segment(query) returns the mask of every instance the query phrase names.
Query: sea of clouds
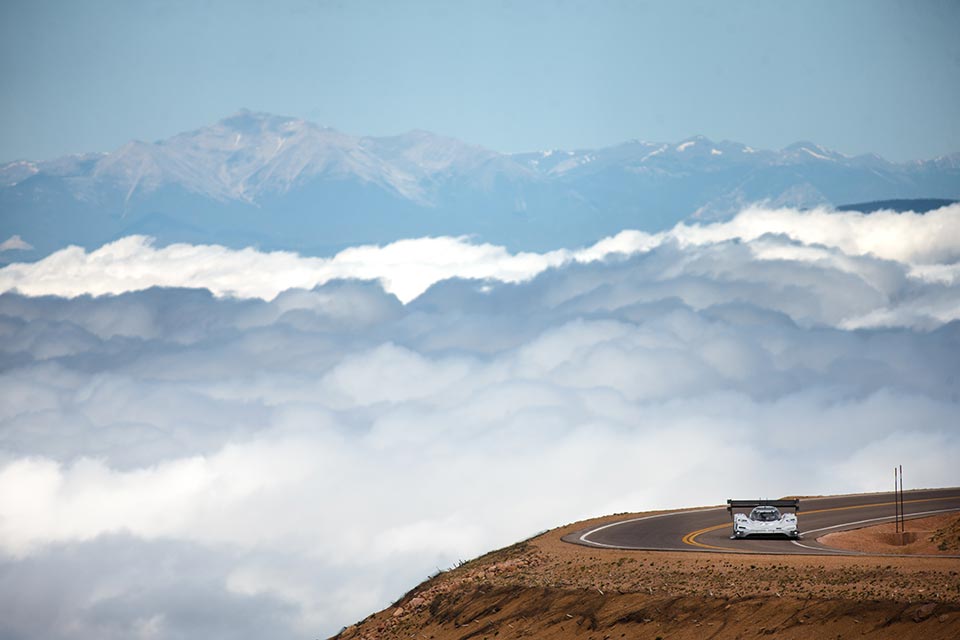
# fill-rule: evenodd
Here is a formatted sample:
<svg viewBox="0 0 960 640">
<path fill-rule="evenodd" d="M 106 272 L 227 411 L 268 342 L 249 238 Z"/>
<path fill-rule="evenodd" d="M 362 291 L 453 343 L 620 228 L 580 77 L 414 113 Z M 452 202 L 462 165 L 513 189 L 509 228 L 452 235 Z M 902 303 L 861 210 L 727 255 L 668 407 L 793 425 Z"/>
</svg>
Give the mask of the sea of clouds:
<svg viewBox="0 0 960 640">
<path fill-rule="evenodd" d="M 462 238 L 427 238 L 349 249 L 329 258 L 190 245 L 153 246 L 147 237 L 128 237 L 89 252 L 76 247 L 0 270 L 0 635 L 6 638 L 285 638 L 323 636 L 384 606 L 436 570 L 563 523 L 605 513 L 722 503 L 726 498 L 887 490 L 893 465 L 903 463 L 908 487 L 960 485 L 960 204 L 922 215 L 748 209 L 729 222 L 679 226 L 657 235 L 628 230 L 588 248 L 517 254 Z"/>
</svg>

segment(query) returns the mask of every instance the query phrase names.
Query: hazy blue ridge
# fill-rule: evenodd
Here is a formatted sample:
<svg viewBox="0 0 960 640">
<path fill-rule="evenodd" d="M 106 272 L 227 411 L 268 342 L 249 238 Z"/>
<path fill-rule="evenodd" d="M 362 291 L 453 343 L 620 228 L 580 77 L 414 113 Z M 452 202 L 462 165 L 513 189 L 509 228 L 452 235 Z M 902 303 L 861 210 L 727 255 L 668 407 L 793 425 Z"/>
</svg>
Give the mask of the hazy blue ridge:
<svg viewBox="0 0 960 640">
<path fill-rule="evenodd" d="M 922 162 L 894 164 L 872 154 L 852 157 L 804 141 L 778 151 L 756 150 L 732 141 L 714 142 L 700 135 L 677 143 L 631 141 L 603 149 L 503 154 L 423 131 L 379 138 L 351 136 L 298 119 L 243 111 L 213 125 L 153 143 L 132 142 L 112 152 L 68 157 L 46 162 L 17 161 L 0 167 L 0 241 L 17 235 L 34 249 L 6 250 L 0 255 L 3 262 L 37 259 L 73 243 L 89 249 L 130 234 L 150 235 L 161 245 L 182 242 L 294 250 L 309 255 L 328 255 L 346 246 L 428 235 L 467 235 L 516 250 L 543 250 L 587 244 L 625 228 L 659 231 L 684 220 L 712 221 L 726 218 L 753 202 L 801 208 L 859 202 L 904 204 L 903 200 L 946 201 L 960 198 L 960 153 Z"/>
<path fill-rule="evenodd" d="M 900 212 L 911 211 L 918 213 L 924 213 L 954 204 L 958 200 L 942 199 L 931 199 L 901 199 L 877 201 L 840 205 L 835 208 L 840 211 L 856 211 L 864 213 L 870 213 L 881 210 L 891 210 Z"/>
</svg>

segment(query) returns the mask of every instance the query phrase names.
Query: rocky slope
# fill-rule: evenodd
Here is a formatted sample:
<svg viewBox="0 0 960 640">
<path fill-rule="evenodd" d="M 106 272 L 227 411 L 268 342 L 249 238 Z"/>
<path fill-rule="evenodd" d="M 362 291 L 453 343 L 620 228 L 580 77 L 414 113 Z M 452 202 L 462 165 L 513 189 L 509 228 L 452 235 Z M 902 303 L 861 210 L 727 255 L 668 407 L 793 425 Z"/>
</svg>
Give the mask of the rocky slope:
<svg viewBox="0 0 960 640">
<path fill-rule="evenodd" d="M 597 640 L 620 638 L 810 638 L 895 637 L 903 639 L 960 638 L 960 563 L 954 558 L 771 556 L 598 550 L 561 543 L 560 536 L 610 518 L 566 526 L 484 556 L 424 582 L 387 609 L 343 630 L 336 638 L 346 640 L 385 638 L 425 638 L 437 640 L 479 638 L 593 638 Z"/>
</svg>

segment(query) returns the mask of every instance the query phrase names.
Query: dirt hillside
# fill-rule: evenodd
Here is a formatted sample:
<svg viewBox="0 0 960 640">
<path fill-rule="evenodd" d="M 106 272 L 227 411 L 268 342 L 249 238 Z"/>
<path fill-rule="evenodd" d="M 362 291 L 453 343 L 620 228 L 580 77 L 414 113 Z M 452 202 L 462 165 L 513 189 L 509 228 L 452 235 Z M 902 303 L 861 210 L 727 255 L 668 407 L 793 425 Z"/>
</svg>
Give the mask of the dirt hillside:
<svg viewBox="0 0 960 640">
<path fill-rule="evenodd" d="M 600 550 L 563 543 L 560 536 L 585 527 L 627 517 L 620 515 L 566 526 L 479 558 L 424 582 L 388 608 L 339 633 L 338 640 L 419 638 L 441 640 L 537 638 L 642 639 L 831 638 L 960 639 L 960 560 L 953 558 L 842 556 L 787 556 Z"/>
<path fill-rule="evenodd" d="M 908 520 L 904 524 L 903 543 L 898 542 L 897 526 L 892 523 L 830 534 L 819 538 L 820 541 L 833 547 L 861 552 L 906 555 L 957 555 L 960 548 L 960 517 L 951 513 L 924 518 Z"/>
</svg>

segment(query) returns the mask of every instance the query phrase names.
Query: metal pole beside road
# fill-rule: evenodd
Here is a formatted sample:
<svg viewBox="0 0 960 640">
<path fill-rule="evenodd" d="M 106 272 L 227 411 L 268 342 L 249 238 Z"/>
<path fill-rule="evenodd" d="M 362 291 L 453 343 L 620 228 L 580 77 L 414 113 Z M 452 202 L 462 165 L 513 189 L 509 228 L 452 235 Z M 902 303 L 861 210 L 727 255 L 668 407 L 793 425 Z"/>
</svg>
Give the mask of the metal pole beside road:
<svg viewBox="0 0 960 640">
<path fill-rule="evenodd" d="M 895 517 L 895 532 L 898 533 L 900 532 L 899 526 L 900 526 L 899 502 L 898 495 L 898 475 L 897 468 L 895 465 L 894 472 L 894 495 Z"/>
</svg>

